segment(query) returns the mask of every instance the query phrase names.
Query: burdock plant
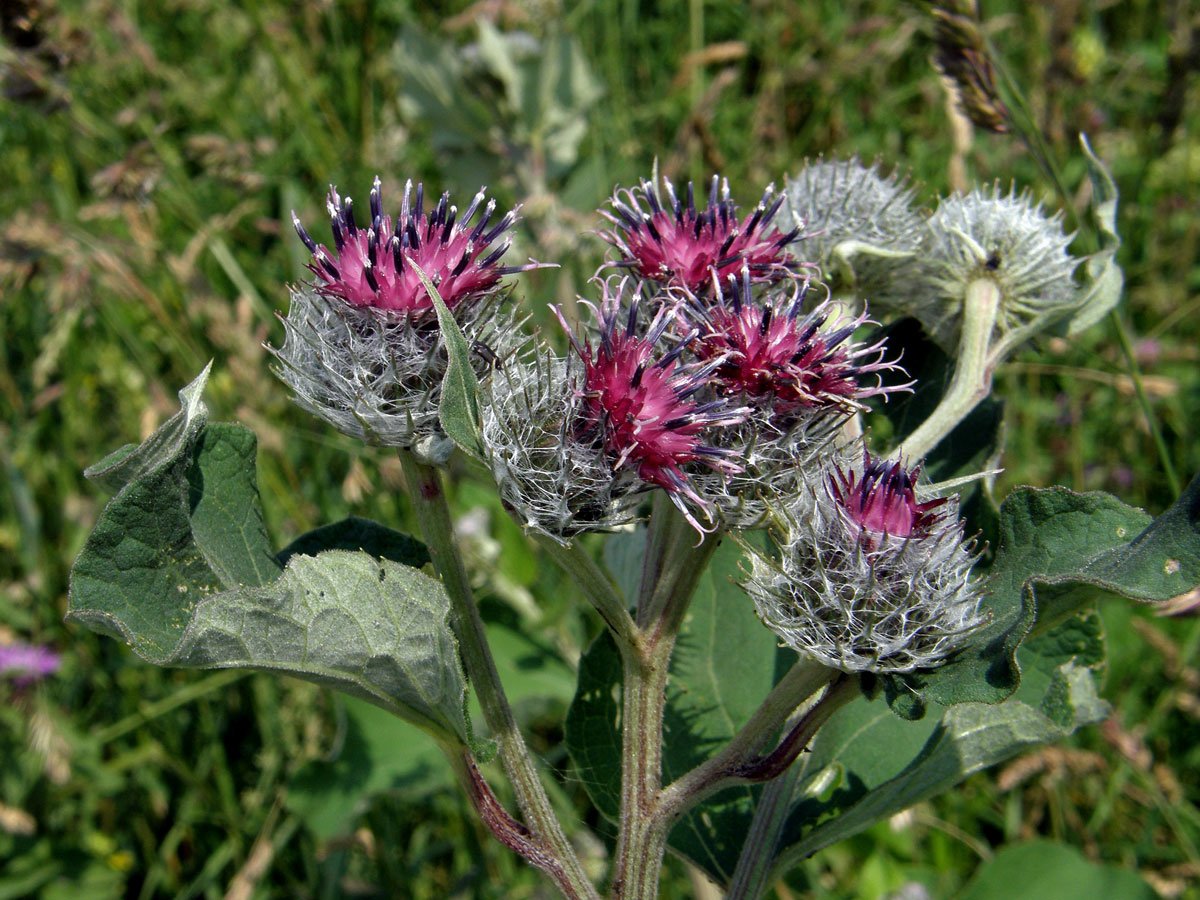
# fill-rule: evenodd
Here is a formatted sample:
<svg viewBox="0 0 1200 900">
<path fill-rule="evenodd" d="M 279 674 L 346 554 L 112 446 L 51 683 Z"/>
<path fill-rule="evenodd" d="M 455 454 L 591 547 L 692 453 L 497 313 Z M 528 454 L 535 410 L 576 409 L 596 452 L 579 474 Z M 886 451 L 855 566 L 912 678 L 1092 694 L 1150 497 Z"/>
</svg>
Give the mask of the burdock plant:
<svg viewBox="0 0 1200 900">
<path fill-rule="evenodd" d="M 523 334 L 504 279 L 540 264 L 502 265 L 516 211 L 500 216 L 482 190 L 460 214 L 447 195 L 427 209 L 421 186 L 407 185 L 397 216 L 388 216 L 377 178 L 362 222 L 351 199 L 329 190 L 332 249 L 294 222 L 311 255 L 310 280 L 293 287 L 276 369 L 300 405 L 356 439 L 396 448 L 421 533 L 416 538 L 358 519 L 323 527 L 276 553 L 263 527 L 249 430 L 210 421 L 201 396 L 208 370 L 180 392 L 182 410 L 143 444 L 115 452 L 87 473 L 115 492 L 72 570 L 69 619 L 126 640 L 138 655 L 160 665 L 257 668 L 288 673 L 368 700 L 431 734 L 485 826 L 569 898 L 656 899 L 665 852 L 686 857 L 735 900 L 760 897 L 788 865 L 993 763 L 1106 716 L 1091 670 L 1103 656 L 1087 607 L 1101 593 L 1163 601 L 1200 582 L 1199 485 L 1156 521 L 1106 495 L 1020 488 L 994 509 L 982 462 L 999 454 L 996 432 L 961 423 L 989 387 L 997 359 L 1047 328 L 1078 330 L 1116 301 L 1111 252 L 1079 268 L 1059 223 L 1020 195 L 987 189 L 944 199 L 931 217 L 914 212 L 907 187 L 854 160 L 813 165 L 743 213 L 725 181 L 713 178 L 706 203 L 655 175 L 613 195 L 600 236 L 613 247 L 577 322 L 555 308 L 562 332 L 550 343 Z M 564 818 L 546 791 L 547 773 L 525 743 L 488 643 L 443 482 L 454 454 L 459 476 L 494 484 L 503 506 L 597 614 L 564 730 L 572 769 L 615 836 L 601 873 L 579 858 L 579 821 Z M 912 314 L 954 363 L 941 401 L 910 399 L 921 357 L 874 328 Z M 1112 183 L 1090 156 L 1101 220 L 1111 225 Z M 891 447 L 870 446 L 881 404 L 898 424 Z M 832 297 L 821 267 L 841 262 L 847 278 Z M 491 782 L 507 778 L 515 809 L 500 802 Z M 468 691 L 478 700 L 482 724 L 466 717 Z"/>
</svg>

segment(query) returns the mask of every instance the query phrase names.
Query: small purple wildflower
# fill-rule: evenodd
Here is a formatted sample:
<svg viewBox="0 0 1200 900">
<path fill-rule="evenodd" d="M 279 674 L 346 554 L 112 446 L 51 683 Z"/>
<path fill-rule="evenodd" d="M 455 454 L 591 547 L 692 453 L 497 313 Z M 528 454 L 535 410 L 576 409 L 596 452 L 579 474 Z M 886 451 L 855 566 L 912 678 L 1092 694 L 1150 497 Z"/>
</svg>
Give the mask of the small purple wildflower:
<svg viewBox="0 0 1200 900">
<path fill-rule="evenodd" d="M 625 311 L 621 308 L 627 280 L 622 278 L 614 292 L 609 282 L 604 283 L 604 295 L 599 308 L 589 303 L 599 319 L 599 343 L 594 349 L 590 342 L 580 343 L 559 312 L 560 320 L 585 368 L 582 396 L 587 406 L 587 437 L 599 440 L 611 457 L 613 470 L 633 466 L 641 479 L 664 489 L 694 527 L 703 530 L 694 516 L 684 507 L 683 498 L 708 510 L 682 467 L 697 462 L 722 473 L 740 472 L 736 451 L 705 444 L 704 433 L 707 429 L 741 423 L 749 413 L 748 407 L 734 406 L 724 399 L 702 402 L 696 398 L 722 361 L 719 357 L 701 365 L 680 363 L 680 358 L 695 334 L 687 334 L 655 360 L 656 349 L 676 314 L 668 307 L 660 306 L 643 337 L 638 332 L 640 288 L 634 293 Z"/>
<path fill-rule="evenodd" d="M 720 279 L 747 266 L 756 280 L 776 280 L 794 273 L 798 266 L 785 247 L 799 235 L 798 228 L 782 234 L 770 225 L 785 198 L 775 194 L 774 185 L 768 186 L 755 210 L 739 222 L 727 181 L 713 176 L 706 208 L 697 210 L 693 183 L 687 183 L 686 203 L 678 198 L 670 181 L 664 178 L 666 203 L 654 183 L 642 180 L 636 189 L 618 189 L 610 201 L 612 211 L 600 210 L 614 228 L 598 232 L 600 237 L 617 248 L 622 257 L 614 265 L 635 270 L 641 277 L 698 292 L 706 288 L 715 272 Z"/>
<path fill-rule="evenodd" d="M 25 644 L 20 641 L 0 646 L 0 675 L 12 678 L 15 684 L 20 687 L 28 686 L 58 671 L 61 665 L 61 657 L 47 646 Z"/>
<path fill-rule="evenodd" d="M 414 269 L 419 268 L 430 278 L 449 308 L 484 297 L 497 290 L 502 276 L 539 267 L 537 262 L 516 266 L 499 266 L 499 261 L 511 244 L 511 235 L 493 250 L 490 246 L 516 223 L 518 207 L 492 224 L 496 201 L 488 200 L 476 225 L 469 226 L 486 197 L 482 187 L 460 219 L 446 192 L 431 211 L 424 211 L 424 185 L 417 183 L 414 200 L 412 180 L 407 181 L 401 211 L 395 223 L 383 213 L 380 178 L 376 177 L 370 195 L 370 222 L 363 228 L 356 223 L 351 197 L 342 198 L 332 185 L 327 200 L 336 252 L 314 242 L 293 211 L 293 225 L 314 259 L 309 267 L 317 279 L 313 286 L 322 294 L 340 299 L 352 306 L 391 310 L 417 316 L 432 310 L 432 302 Z"/>
</svg>

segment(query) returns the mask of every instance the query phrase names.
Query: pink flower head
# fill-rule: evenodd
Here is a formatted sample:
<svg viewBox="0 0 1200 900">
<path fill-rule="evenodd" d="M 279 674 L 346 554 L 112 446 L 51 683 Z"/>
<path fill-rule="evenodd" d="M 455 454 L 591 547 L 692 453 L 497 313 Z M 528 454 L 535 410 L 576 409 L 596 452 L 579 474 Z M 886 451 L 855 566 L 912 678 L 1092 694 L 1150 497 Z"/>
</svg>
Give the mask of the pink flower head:
<svg viewBox="0 0 1200 900">
<path fill-rule="evenodd" d="M 17 686 L 27 686 L 55 672 L 60 668 L 61 660 L 58 654 L 46 646 L 32 645 L 20 642 L 0 646 L 0 675 L 12 678 Z"/>
<path fill-rule="evenodd" d="M 691 301 L 688 315 L 699 323 L 699 335 L 693 352 L 702 359 L 723 359 L 715 371 L 725 393 L 738 393 L 769 403 L 777 413 L 791 414 L 805 409 L 860 408 L 862 399 L 908 388 L 912 385 L 884 386 L 877 373 L 874 384 L 860 384 L 863 375 L 903 369 L 894 362 L 884 361 L 884 341 L 869 344 L 851 341 L 852 334 L 864 324 L 874 324 L 865 313 L 857 316 L 842 315 L 839 307 L 826 300 L 805 315 L 800 311 L 809 286 L 808 280 L 795 280 L 792 292 L 769 297 L 757 302 L 751 295 L 751 274 L 744 265 L 739 276 L 726 279 L 727 292 L 715 281 L 713 301 Z"/>
<path fill-rule="evenodd" d="M 414 269 L 418 267 L 428 276 L 449 308 L 484 297 L 496 290 L 503 275 L 539 267 L 539 263 L 508 267 L 496 265 L 511 244 L 511 236 L 489 252 L 492 243 L 516 223 L 516 208 L 489 228 L 495 209 L 495 200 L 488 200 L 476 225 L 469 226 L 485 197 L 482 187 L 460 219 L 446 192 L 431 211 L 425 212 L 423 184 L 416 185 L 415 204 L 411 204 L 413 189 L 411 180 L 407 181 L 400 213 L 395 223 L 381 210 L 380 179 L 376 177 L 370 195 L 370 222 L 365 228 L 356 224 L 351 197 L 341 198 L 332 185 L 327 200 L 336 252 L 314 242 L 292 211 L 294 228 L 315 259 L 308 267 L 318 277 L 314 286 L 324 295 L 338 298 L 352 306 L 392 310 L 418 317 L 432 309 L 432 302 Z"/>
<path fill-rule="evenodd" d="M 589 341 L 581 345 L 557 309 L 558 316 L 584 366 L 584 384 L 581 394 L 586 406 L 587 428 L 613 458 L 613 470 L 633 465 L 641 479 L 664 489 L 695 528 L 704 530 L 681 502 L 683 497 L 706 509 L 707 505 L 692 485 L 682 467 L 695 461 L 721 472 L 734 473 L 742 470 L 732 459 L 737 451 L 706 445 L 701 434 L 710 427 L 738 424 L 746 418 L 749 408 L 731 406 L 724 400 L 698 402 L 694 397 L 707 383 L 719 360 L 701 366 L 680 364 L 679 358 L 695 334 L 686 336 L 655 360 L 655 350 L 675 313 L 661 306 L 643 337 L 638 335 L 639 289 L 623 314 L 620 301 L 627 281 L 622 280 L 614 293 L 606 282 L 600 308 L 596 310 L 599 326 L 599 345 L 594 349 Z"/>
<path fill-rule="evenodd" d="M 901 461 L 873 460 L 865 448 L 862 475 L 857 480 L 853 471 L 847 472 L 838 469 L 829 478 L 830 495 L 838 502 L 843 519 L 848 522 L 870 549 L 875 549 L 889 536 L 904 539 L 921 539 L 931 534 L 944 516 L 936 510 L 948 501 L 946 497 L 918 504 L 915 494 L 915 484 L 920 471 L 919 465 L 908 472 Z"/>
<path fill-rule="evenodd" d="M 775 196 L 774 185 L 768 186 L 755 210 L 739 223 L 735 202 L 730 197 L 728 182 L 713 176 L 707 207 L 696 210 L 693 182 L 687 184 L 686 205 L 676 195 L 670 180 L 663 179 L 668 202 L 664 203 L 656 184 L 642 180 L 636 189 L 618 189 L 610 202 L 612 210 L 600 212 L 615 228 L 598 232 L 599 236 L 618 249 L 622 257 L 613 265 L 634 269 L 641 277 L 685 288 L 695 293 L 709 284 L 714 270 L 720 278 L 747 266 L 756 280 L 774 280 L 792 273 L 798 265 L 785 248 L 800 233 L 798 228 L 782 234 L 769 224 L 784 201 L 784 195 Z"/>
</svg>

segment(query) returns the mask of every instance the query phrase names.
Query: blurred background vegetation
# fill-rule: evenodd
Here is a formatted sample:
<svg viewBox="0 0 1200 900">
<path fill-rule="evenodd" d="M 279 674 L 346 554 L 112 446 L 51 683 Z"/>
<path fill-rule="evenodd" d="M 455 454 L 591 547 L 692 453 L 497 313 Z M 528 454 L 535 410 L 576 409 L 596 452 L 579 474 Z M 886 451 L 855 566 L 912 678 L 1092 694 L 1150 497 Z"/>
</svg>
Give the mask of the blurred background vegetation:
<svg viewBox="0 0 1200 900">
<path fill-rule="evenodd" d="M 36 687 L 0 686 L 0 897 L 298 897 L 509 898 L 549 896 L 534 874 L 489 840 L 412 729 L 305 684 L 254 675 L 155 670 L 118 643 L 62 626 L 69 567 L 106 498 L 80 474 L 111 449 L 146 436 L 176 408 L 175 392 L 216 359 L 206 398 L 216 420 L 239 420 L 259 433 L 261 486 L 270 528 L 279 547 L 309 528 L 351 514 L 402 524 L 408 512 L 396 459 L 356 444 L 292 407 L 261 345 L 281 341 L 288 283 L 304 278 L 305 250 L 290 230 L 291 209 L 323 240 L 323 196 L 330 182 L 360 198 L 377 172 L 394 207 L 408 177 L 465 201 L 483 183 L 503 204 L 524 203 L 520 245 L 511 253 L 563 264 L 522 277 L 516 293 L 539 322 L 548 302 L 571 302 L 603 257 L 595 211 L 615 187 L 648 175 L 654 158 L 677 180 L 725 174 L 744 205 L 809 157 L 858 155 L 911 173 L 923 201 L 974 181 L 1024 186 L 1056 205 L 1038 166 L 1011 136 L 963 132 L 931 61 L 933 24 L 925 8 L 873 0 L 709 0 L 656 4 L 624 0 L 483 0 L 479 3 L 65 0 L 6 0 L 0 7 L 3 92 L 0 147 L 0 642 L 46 643 L 64 655 L 63 669 Z M 1199 896 L 1200 619 L 1106 606 L 1112 720 L 1065 745 L 1031 753 L 808 861 L 776 887 L 776 897 L 880 898 L 915 880 L 939 898 L 955 896 L 1005 846 L 1040 836 L 1072 845 L 1088 858 L 1138 870 L 1164 898 Z M 1187 0 L 988 2 L 984 29 L 1031 105 L 1072 190 L 1086 181 L 1075 135 L 1085 130 L 1120 186 L 1126 296 L 1120 309 L 1171 461 L 1185 479 L 1200 469 L 1200 90 L 1200 18 Z M 998 494 L 1019 483 L 1105 490 L 1157 514 L 1173 500 L 1111 321 L 1072 342 L 1051 340 L 1018 354 L 996 377 L 1007 403 L 1008 450 Z M 585 806 L 563 753 L 558 722 L 574 687 L 571 669 L 592 630 L 486 489 L 467 479 L 456 496 L 500 661 L 536 747 L 562 777 L 557 795 L 564 808 Z M 663 897 L 693 896 L 683 865 L 672 864 Z"/>
</svg>

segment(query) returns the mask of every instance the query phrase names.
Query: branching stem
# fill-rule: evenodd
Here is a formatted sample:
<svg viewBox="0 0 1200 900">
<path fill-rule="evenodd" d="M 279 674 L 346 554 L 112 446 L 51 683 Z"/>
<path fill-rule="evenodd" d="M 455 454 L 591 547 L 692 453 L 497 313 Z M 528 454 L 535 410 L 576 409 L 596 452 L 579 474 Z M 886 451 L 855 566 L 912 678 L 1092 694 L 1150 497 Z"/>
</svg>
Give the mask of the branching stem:
<svg viewBox="0 0 1200 900">
<path fill-rule="evenodd" d="M 619 831 L 610 896 L 615 900 L 656 900 L 669 823 L 657 814 L 662 774 L 663 717 L 670 662 L 677 635 L 693 594 L 720 541 L 720 535 L 708 535 L 698 544 L 695 531 L 660 491 L 652 514 L 637 607 L 637 626 L 644 644 L 642 652 L 623 655 L 622 772 Z"/>
<path fill-rule="evenodd" d="M 731 781 L 736 780 L 753 765 L 762 747 L 778 733 L 794 710 L 813 694 L 832 680 L 838 673 L 814 661 L 801 659 L 788 671 L 742 728 L 721 751 L 682 776 L 662 791 L 658 813 L 673 822 L 687 810 Z"/>
<path fill-rule="evenodd" d="M 469 680 L 479 700 L 487 725 L 498 746 L 500 761 L 514 789 L 517 802 L 530 831 L 530 839 L 554 865 L 544 868 L 567 898 L 599 899 L 556 817 L 512 713 L 487 642 L 483 625 L 453 533 L 453 527 L 439 471 L 417 460 L 411 451 L 400 449 L 399 455 L 419 523 L 433 562 L 451 601 L 454 630 Z"/>
</svg>

